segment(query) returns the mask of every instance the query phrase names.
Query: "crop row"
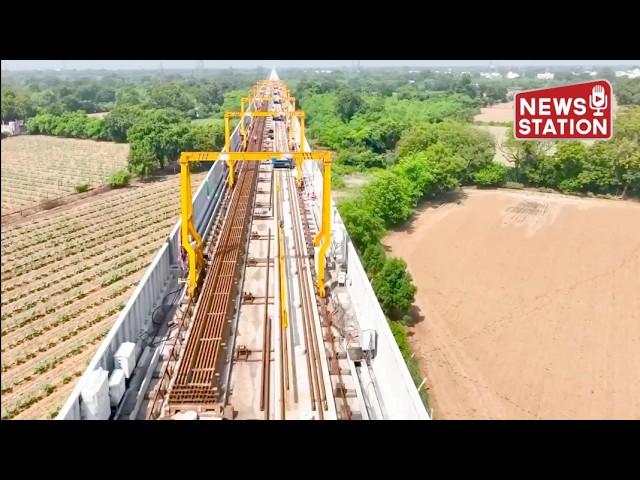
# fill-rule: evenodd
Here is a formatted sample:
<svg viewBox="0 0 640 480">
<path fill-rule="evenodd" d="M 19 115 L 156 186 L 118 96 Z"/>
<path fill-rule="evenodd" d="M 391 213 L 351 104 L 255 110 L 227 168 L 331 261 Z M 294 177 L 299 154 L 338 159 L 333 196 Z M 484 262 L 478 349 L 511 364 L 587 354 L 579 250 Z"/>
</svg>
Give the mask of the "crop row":
<svg viewBox="0 0 640 480">
<path fill-rule="evenodd" d="M 39 230 L 48 225 L 56 227 L 61 220 L 70 220 L 81 219 L 88 216 L 91 220 L 96 212 L 104 216 L 104 212 L 121 210 L 124 203 L 129 210 L 147 197 L 155 197 L 159 195 L 173 197 L 172 192 L 179 193 L 179 180 L 176 176 L 167 180 L 162 180 L 156 183 L 116 192 L 111 192 L 105 196 L 97 197 L 91 202 L 69 211 L 61 212 L 55 216 L 41 217 L 28 224 L 10 227 L 2 232 L 2 243 L 15 238 L 25 238 L 29 230 Z M 201 179 L 196 174 L 192 184 L 194 191 Z"/>
<path fill-rule="evenodd" d="M 5 364 L 4 369 L 5 373 L 16 366 L 23 364 L 29 360 L 35 358 L 40 354 L 45 353 L 49 350 L 67 341 L 73 337 L 95 325 L 109 318 L 113 315 L 121 311 L 124 307 L 124 303 L 119 303 L 107 311 L 92 318 L 63 333 L 60 337 L 40 345 L 36 351 L 29 352 L 15 358 L 13 362 Z M 38 364 L 33 370 L 33 374 L 40 375 L 49 370 L 53 365 L 53 361 L 47 360 Z M 127 289 L 133 285 L 126 285 Z"/>
<path fill-rule="evenodd" d="M 67 314 L 59 315 L 54 322 L 45 325 L 38 329 L 33 329 L 27 334 L 21 337 L 12 343 L 2 347 L 2 352 L 13 349 L 28 341 L 34 340 L 53 329 L 72 320 L 71 316 Z M 99 300 L 109 300 L 117 297 L 138 283 L 139 282 L 135 281 L 121 286 L 115 289 L 106 297 Z"/>
<path fill-rule="evenodd" d="M 174 218 L 173 212 L 165 212 L 165 213 L 154 217 L 147 222 L 145 218 L 142 222 L 130 223 L 120 228 L 105 233 L 101 233 L 73 244 L 67 245 L 63 251 L 55 253 L 49 252 L 7 269 L 3 273 L 2 280 L 5 281 L 16 278 L 69 257 L 78 255 L 99 245 L 107 241 L 113 240 L 137 231 L 145 229 Z"/>
<path fill-rule="evenodd" d="M 46 334 L 35 338 L 33 342 L 29 342 L 3 355 L 3 382 L 14 380 L 14 385 L 19 385 L 23 377 L 29 377 L 35 374 L 41 374 L 48 370 L 46 358 L 54 356 L 71 344 L 83 343 L 87 335 L 100 326 L 102 322 L 106 322 L 111 326 L 114 319 L 124 306 L 131 292 L 137 285 L 142 275 L 138 275 L 128 281 L 121 284 L 117 290 L 106 296 L 95 297 L 96 301 L 87 303 L 75 311 L 69 311 L 67 315 L 57 317 L 53 323 L 49 319 L 48 323 L 39 325 L 39 329 L 46 330 Z M 40 362 L 36 363 L 39 358 Z"/>
<path fill-rule="evenodd" d="M 16 239 L 21 240 L 29 237 L 29 232 L 34 230 L 37 234 L 48 227 L 53 227 L 54 231 L 58 229 L 61 223 L 68 221 L 75 221 L 81 223 L 82 219 L 94 220 L 96 216 L 99 218 L 108 212 L 112 212 L 120 210 L 125 206 L 130 208 L 148 197 L 156 197 L 160 195 L 166 195 L 166 192 L 161 189 L 153 190 L 146 190 L 143 195 L 139 190 L 134 188 L 129 191 L 127 190 L 119 192 L 110 192 L 104 197 L 94 197 L 89 203 L 77 207 L 72 210 L 56 213 L 58 215 L 34 219 L 30 224 L 22 225 L 18 225 L 8 228 L 2 238 L 2 243 L 6 243 L 11 240 Z"/>
<path fill-rule="evenodd" d="M 104 288 L 115 282 L 113 279 L 120 275 L 117 270 L 140 259 L 144 259 L 153 252 L 153 248 L 140 253 L 127 256 L 116 255 L 113 259 L 112 264 L 105 265 L 105 261 L 94 265 L 95 268 L 100 267 L 106 267 L 99 270 L 94 270 L 84 277 L 78 278 L 62 287 L 58 281 L 52 283 L 52 287 L 60 289 L 48 292 L 43 289 L 35 289 L 35 292 L 41 292 L 38 300 L 25 301 L 24 303 L 16 305 L 9 311 L 4 313 L 2 317 L 3 322 L 12 318 L 16 315 L 31 310 L 40 303 L 48 304 L 52 299 L 72 290 L 83 291 L 82 286 L 96 280 L 93 290 L 98 289 L 97 284 Z M 66 300 L 64 304 L 70 304 L 77 297 L 77 293 Z M 69 275 L 74 275 L 74 271 Z"/>
<path fill-rule="evenodd" d="M 39 276 L 33 279 L 29 282 L 34 287 L 12 296 L 4 295 L 1 306 L 6 307 L 37 292 L 41 292 L 54 285 L 58 286 L 66 280 L 74 279 L 69 286 L 63 287 L 62 290 L 54 291 L 51 296 L 66 292 L 71 288 L 75 288 L 86 282 L 96 278 L 96 274 L 79 278 L 74 278 L 85 272 L 95 269 L 114 259 L 124 256 L 132 252 L 141 250 L 150 245 L 154 245 L 154 247 L 137 254 L 137 257 L 145 256 L 155 249 L 157 239 L 152 237 L 144 242 L 133 246 L 128 244 L 120 248 L 110 249 L 105 252 L 95 251 L 84 259 L 94 258 L 94 264 L 86 264 L 79 268 L 73 264 L 64 264 L 62 270 L 67 270 L 67 267 L 75 267 L 66 273 L 54 278 L 49 278 L 48 282 L 40 284 L 35 283 L 41 278 Z M 43 272 L 42 278 L 46 278 L 52 273 L 57 273 L 53 271 Z M 58 265 L 56 271 L 60 270 Z M 98 276 L 103 272 L 98 272 Z"/>
<path fill-rule="evenodd" d="M 31 271 L 36 270 L 37 262 L 53 256 L 58 256 L 63 255 L 63 258 L 70 256 L 68 251 L 81 249 L 82 245 L 88 242 L 94 241 L 98 238 L 104 238 L 117 232 L 127 231 L 127 227 L 134 228 L 132 233 L 143 229 L 170 218 L 174 220 L 177 212 L 165 209 L 160 206 L 155 210 L 150 206 L 148 211 L 143 212 L 142 217 L 138 218 L 134 217 L 130 219 L 122 218 L 120 222 L 114 221 L 113 223 L 97 225 L 91 232 L 92 236 L 87 236 L 75 235 L 69 238 L 65 238 L 54 241 L 49 241 L 46 248 L 40 247 L 34 252 L 28 251 L 19 253 L 20 258 L 28 258 L 29 262 L 16 263 L 12 264 L 7 261 L 4 265 L 3 279 L 6 280 L 16 276 L 18 272 Z M 163 216 L 153 216 L 158 212 L 162 212 Z M 35 252 L 45 252 L 38 257 Z M 115 238 L 121 237 L 126 234 L 118 234 Z M 147 221 L 155 221 L 155 223 L 147 224 Z M 25 266 L 32 266 L 25 270 Z"/>
<path fill-rule="evenodd" d="M 152 201 L 157 202 L 158 198 L 174 201 L 177 209 L 178 203 L 168 190 L 174 190 L 166 185 L 162 185 L 152 190 L 147 187 L 131 190 L 130 194 L 124 193 L 106 198 L 97 198 L 90 205 L 59 213 L 55 216 L 42 219 L 36 219 L 28 225 L 18 225 L 14 227 L 10 227 L 3 231 L 2 244 L 4 248 L 3 253 L 7 252 L 6 247 L 12 245 L 14 239 L 21 243 L 26 239 L 35 239 L 34 245 L 42 242 L 43 233 L 53 234 L 68 226 L 67 221 L 82 225 L 89 228 L 101 219 L 119 215 L 123 210 L 127 212 L 135 211 L 141 205 L 146 205 Z M 31 235 L 31 231 L 36 233 Z"/>
<path fill-rule="evenodd" d="M 19 399 L 13 406 L 2 411 L 2 419 L 9 419 L 13 418 L 20 413 L 26 410 L 53 392 L 50 388 L 48 393 L 43 392 L 39 394 L 33 394 Z M 51 369 L 68 359 L 78 355 L 85 350 L 101 341 L 107 334 L 110 329 L 105 329 L 87 342 L 73 348 L 65 354 L 55 358 L 52 362 Z M 72 378 L 64 377 L 61 383 L 64 384 L 70 382 Z M 73 376 L 79 376 L 77 373 Z"/>
<path fill-rule="evenodd" d="M 29 275 L 25 277 L 19 282 L 15 283 L 5 282 L 8 283 L 2 295 L 5 295 L 17 288 L 31 286 L 36 282 L 48 279 L 50 275 L 54 275 L 60 271 L 64 272 L 69 268 L 75 269 L 77 273 L 82 273 L 87 271 L 94 267 L 94 265 L 88 265 L 86 261 L 82 262 L 77 259 L 72 259 L 71 261 L 60 265 L 52 265 L 50 269 L 33 270 L 33 275 Z M 86 260 L 90 260 L 96 258 L 95 262 L 98 262 L 97 258 L 101 255 L 107 254 L 116 250 L 119 245 L 128 243 L 133 244 L 140 241 L 138 238 L 149 238 L 153 241 L 157 241 L 161 240 L 160 233 L 165 232 L 168 222 L 150 226 L 138 230 L 142 235 L 132 238 L 124 237 L 120 242 L 116 241 L 112 241 L 97 248 L 88 250 Z M 6 311 L 2 319 L 7 318 Z"/>
<path fill-rule="evenodd" d="M 79 290 L 76 294 L 74 299 L 68 299 L 54 306 L 45 307 L 45 309 L 34 311 L 29 315 L 20 319 L 9 325 L 5 325 L 1 333 L 3 337 L 11 333 L 53 313 L 67 306 L 72 305 L 73 301 L 82 299 L 87 296 L 99 292 L 103 287 L 98 285 L 87 291 Z M 146 260 L 143 263 L 137 264 L 125 271 L 118 274 L 120 279 L 125 278 L 145 268 L 150 262 Z M 73 318 L 81 314 L 86 308 L 75 312 L 70 316 Z M 94 306 L 99 305 L 108 299 L 103 298 L 95 302 Z"/>
<path fill-rule="evenodd" d="M 137 219 L 142 221 L 150 214 L 170 208 L 174 202 L 166 198 L 156 199 L 154 198 L 137 205 L 135 209 L 128 209 L 126 213 L 122 215 L 108 215 L 112 212 L 104 212 L 97 222 L 82 222 L 78 221 L 71 224 L 65 223 L 57 229 L 59 233 L 44 231 L 30 244 L 18 244 L 13 248 L 5 248 L 3 255 L 7 255 L 15 253 L 25 254 L 30 253 L 30 249 L 38 246 L 46 242 L 46 248 L 51 249 L 77 238 L 84 238 L 82 234 L 86 231 L 90 231 L 94 233 L 97 231 L 102 231 L 110 227 L 124 224 Z M 177 212 L 178 207 L 176 206 L 170 210 Z"/>
</svg>

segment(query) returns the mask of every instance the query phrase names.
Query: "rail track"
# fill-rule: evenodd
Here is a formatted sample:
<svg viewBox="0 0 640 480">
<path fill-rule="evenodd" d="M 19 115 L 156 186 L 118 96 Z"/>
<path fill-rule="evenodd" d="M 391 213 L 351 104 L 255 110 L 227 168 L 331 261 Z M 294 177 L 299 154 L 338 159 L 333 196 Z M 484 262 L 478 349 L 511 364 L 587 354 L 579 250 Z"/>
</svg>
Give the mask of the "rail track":
<svg viewBox="0 0 640 480">
<path fill-rule="evenodd" d="M 312 410 L 317 411 L 320 419 L 324 419 L 324 413 L 328 408 L 326 391 L 320 358 L 321 353 L 319 350 L 316 330 L 314 326 L 315 320 L 313 312 L 314 297 L 309 286 L 306 261 L 306 251 L 310 248 L 313 253 L 313 245 L 305 245 L 302 229 L 302 220 L 300 216 L 295 181 L 290 171 L 285 171 L 284 175 L 289 191 L 289 200 L 291 204 L 294 253 L 301 303 L 301 320 L 303 329 L 306 363 L 310 389 L 309 390 Z"/>
<path fill-rule="evenodd" d="M 228 211 L 215 249 L 210 256 L 213 262 L 208 266 L 206 277 L 201 288 L 193 322 L 188 335 L 182 357 L 178 363 L 176 379 L 169 393 L 169 412 L 194 408 L 208 410 L 214 409 L 218 403 L 221 385 L 218 380 L 221 349 L 226 349 L 225 336 L 234 300 L 237 294 L 236 281 L 240 264 L 244 254 L 243 248 L 249 228 L 257 184 L 259 165 L 254 162 L 245 162 L 240 167 L 237 183 L 231 194 Z M 265 118 L 258 118 L 254 120 L 251 134 L 249 138 L 247 151 L 260 151 L 262 144 L 262 134 Z"/>
<path fill-rule="evenodd" d="M 178 411 L 193 410 L 201 412 L 227 409 L 237 362 L 250 360 L 251 352 L 260 352 L 261 371 L 258 375 L 260 396 L 253 408 L 238 396 L 243 416 L 283 419 L 301 417 L 309 412 L 316 419 L 334 418 L 333 392 L 327 392 L 326 354 L 322 320 L 327 313 L 320 308 L 313 286 L 313 242 L 301 210 L 304 206 L 290 169 L 271 170 L 271 181 L 260 176 L 260 162 L 238 162 L 236 186 L 227 193 L 222 208 L 224 219 L 214 226 L 213 238 L 205 248 L 206 274 L 195 300 L 187 306 L 186 337 L 178 345 L 178 354 L 173 353 L 175 368 L 167 369 L 171 381 L 165 383 L 168 392 L 167 413 L 171 416 Z M 233 307 L 244 308 L 235 300 L 249 292 L 240 292 L 239 278 L 247 265 L 256 266 L 266 260 L 264 307 L 250 329 L 260 325 L 262 341 L 250 348 L 242 344 L 235 352 L 236 327 L 231 327 L 235 315 L 241 315 Z M 249 130 L 247 151 L 271 150 L 271 140 L 277 152 L 288 148 L 288 136 L 283 123 L 272 123 L 265 117 L 255 117 Z M 267 235 L 254 233 L 249 237 L 257 207 L 266 207 L 266 202 L 255 201 L 257 194 L 269 194 L 268 206 L 272 214 Z M 245 258 L 252 240 L 267 240 L 267 258 Z M 300 400 L 298 391 L 300 384 L 309 389 Z M 266 180 L 270 184 L 269 192 L 257 186 Z M 270 310 L 269 305 L 280 305 L 279 310 Z M 269 109 L 268 102 L 263 102 L 261 110 Z M 297 363 L 305 363 L 303 370 L 297 369 Z M 244 376 L 251 367 L 241 367 Z M 227 368 L 224 359 L 233 360 Z M 269 271 L 273 264 L 274 276 Z M 255 303 L 252 294 L 250 303 Z"/>
</svg>

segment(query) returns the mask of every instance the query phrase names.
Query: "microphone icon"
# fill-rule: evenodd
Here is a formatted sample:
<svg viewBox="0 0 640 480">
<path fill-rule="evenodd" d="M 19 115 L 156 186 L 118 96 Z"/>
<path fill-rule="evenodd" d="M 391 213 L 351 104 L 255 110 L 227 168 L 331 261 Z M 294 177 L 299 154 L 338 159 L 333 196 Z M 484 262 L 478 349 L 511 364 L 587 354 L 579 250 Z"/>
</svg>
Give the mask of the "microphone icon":
<svg viewBox="0 0 640 480">
<path fill-rule="evenodd" d="M 589 96 L 589 100 L 590 108 L 595 111 L 593 115 L 600 117 L 604 115 L 602 110 L 607 108 L 607 96 L 604 89 L 602 85 L 597 85 L 593 87 L 591 95 Z"/>
</svg>

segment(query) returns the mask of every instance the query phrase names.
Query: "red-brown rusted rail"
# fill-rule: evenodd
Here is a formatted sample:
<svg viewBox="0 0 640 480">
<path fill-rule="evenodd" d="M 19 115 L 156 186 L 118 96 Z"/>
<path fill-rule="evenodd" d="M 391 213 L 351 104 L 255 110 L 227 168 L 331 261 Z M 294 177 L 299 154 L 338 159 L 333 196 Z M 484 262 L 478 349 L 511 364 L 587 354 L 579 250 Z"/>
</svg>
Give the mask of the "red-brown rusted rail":
<svg viewBox="0 0 640 480">
<path fill-rule="evenodd" d="M 229 317 L 233 307 L 234 299 L 237 294 L 236 283 L 251 218 L 258 176 L 259 166 L 258 162 L 247 162 L 239 176 L 236 186 L 233 190 L 228 214 L 225 220 L 217 247 L 203 283 L 195 317 L 178 370 L 175 382 L 169 396 L 169 406 L 171 411 L 195 407 L 212 408 L 217 401 L 220 394 L 216 376 L 221 358 L 220 351 L 225 341 Z M 256 117 L 248 144 L 248 151 L 261 151 L 265 117 Z"/>
</svg>

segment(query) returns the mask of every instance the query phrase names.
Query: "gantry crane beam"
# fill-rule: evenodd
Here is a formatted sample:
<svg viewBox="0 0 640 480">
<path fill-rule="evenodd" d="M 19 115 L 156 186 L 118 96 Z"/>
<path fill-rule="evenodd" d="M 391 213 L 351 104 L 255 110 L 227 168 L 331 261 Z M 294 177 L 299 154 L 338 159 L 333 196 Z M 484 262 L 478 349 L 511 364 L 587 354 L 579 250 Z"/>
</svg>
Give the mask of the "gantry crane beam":
<svg viewBox="0 0 640 480">
<path fill-rule="evenodd" d="M 246 148 L 247 135 L 244 126 L 244 116 L 259 117 L 278 116 L 283 113 L 288 117 L 296 117 L 300 119 L 300 124 L 299 147 L 301 152 L 305 152 L 305 121 L 304 123 L 305 115 L 304 111 L 291 111 L 287 112 L 267 111 L 244 111 L 244 108 L 241 112 L 233 111 L 228 111 L 224 113 L 225 129 L 225 150 L 230 152 L 230 117 L 241 117 L 241 135 L 243 139 L 243 144 Z M 299 187 L 302 183 L 302 158 L 296 158 L 296 179 Z M 229 159 L 229 175 L 228 180 L 230 186 L 233 186 L 234 178 L 234 161 Z M 291 123 L 289 126 L 289 149 L 294 139 L 294 133 Z"/>
<path fill-rule="evenodd" d="M 243 146 L 246 146 L 246 132 L 244 124 L 244 116 L 259 117 L 265 117 L 277 115 L 280 115 L 280 112 L 268 111 L 244 111 L 244 108 L 241 112 L 233 111 L 228 111 L 224 113 L 225 131 L 225 150 L 230 151 L 230 118 L 235 117 L 241 117 L 240 131 L 243 141 Z M 241 105 L 242 108 L 245 105 Z"/>
<path fill-rule="evenodd" d="M 321 227 L 314 239 L 314 246 L 319 247 L 317 287 L 321 297 L 325 297 L 325 270 L 326 264 L 325 255 L 330 244 L 331 234 L 331 152 L 318 150 L 309 152 L 292 151 L 288 152 L 182 152 L 180 156 L 181 176 L 181 234 L 182 244 L 187 252 L 189 261 L 188 293 L 192 298 L 195 293 L 199 276 L 204 265 L 202 250 L 202 241 L 196 230 L 193 220 L 189 162 L 215 161 L 222 160 L 232 164 L 236 161 L 264 161 L 279 156 L 283 158 L 292 158 L 301 164 L 306 160 L 317 160 L 323 163 L 322 220 Z M 194 239 L 195 245 L 190 244 L 189 235 Z"/>
</svg>

